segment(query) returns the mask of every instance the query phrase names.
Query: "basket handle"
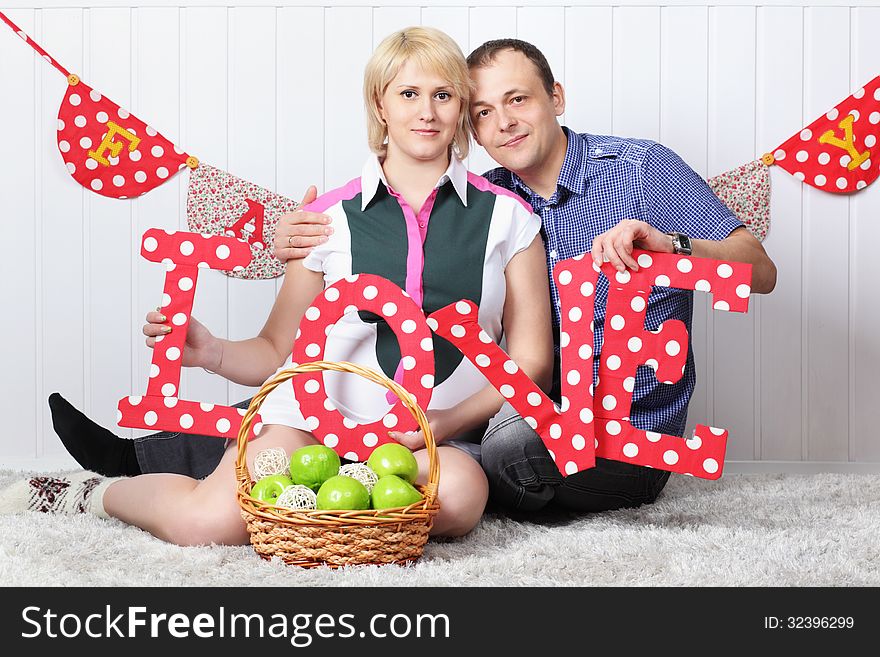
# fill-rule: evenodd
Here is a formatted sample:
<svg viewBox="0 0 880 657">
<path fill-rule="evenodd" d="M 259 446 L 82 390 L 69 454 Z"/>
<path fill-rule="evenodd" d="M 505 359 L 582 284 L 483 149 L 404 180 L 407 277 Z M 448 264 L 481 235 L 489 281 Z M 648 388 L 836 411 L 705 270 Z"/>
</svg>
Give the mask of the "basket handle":
<svg viewBox="0 0 880 657">
<path fill-rule="evenodd" d="M 322 371 L 332 371 L 353 373 L 376 383 L 391 391 L 401 400 L 416 421 L 424 436 L 429 459 L 428 481 L 424 488 L 425 498 L 430 505 L 436 500 L 439 481 L 439 464 L 435 439 L 426 416 L 411 394 L 399 384 L 379 372 L 350 362 L 314 361 L 283 369 L 267 380 L 253 398 L 241 422 L 237 440 L 238 452 L 236 462 L 236 475 L 240 489 L 249 490 L 252 480 L 247 465 L 246 453 L 249 433 L 254 419 L 266 397 L 279 385 L 290 380 L 298 374 Z"/>
</svg>

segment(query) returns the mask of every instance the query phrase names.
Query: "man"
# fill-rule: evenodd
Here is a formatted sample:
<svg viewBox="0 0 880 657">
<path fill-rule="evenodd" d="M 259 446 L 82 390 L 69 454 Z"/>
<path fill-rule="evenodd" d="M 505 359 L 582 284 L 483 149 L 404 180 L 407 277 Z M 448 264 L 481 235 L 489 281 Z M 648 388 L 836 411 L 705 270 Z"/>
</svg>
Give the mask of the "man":
<svg viewBox="0 0 880 657">
<path fill-rule="evenodd" d="M 607 259 L 620 271 L 639 268 L 631 253 L 634 248 L 743 262 L 753 265 L 752 292 L 767 293 L 775 287 L 776 269 L 761 245 L 713 194 L 706 183 L 673 152 L 655 142 L 575 133 L 557 122 L 565 107 L 565 91 L 554 78 L 543 54 L 532 45 L 512 38 L 484 43 L 467 60 L 477 89 L 470 109 L 476 139 L 502 167 L 485 174 L 490 181 L 522 196 L 542 219 L 548 267 L 589 250 L 597 265 Z M 536 511 L 551 504 L 581 511 L 601 511 L 653 502 L 669 478 L 666 471 L 597 458 L 597 467 L 563 478 L 539 437 L 507 404 L 492 421 L 482 441 L 481 456 L 496 504 L 523 511 Z M 161 434 L 127 443 L 96 426 L 60 398 L 50 398 L 59 434 L 73 454 L 96 451 L 94 444 L 100 444 L 106 468 L 107 452 L 130 469 L 105 474 L 135 473 L 145 471 L 209 472 L 221 457 L 222 440 Z M 696 382 L 693 352 L 689 346 L 684 376 L 677 384 L 660 384 L 649 367 L 638 368 L 630 417 L 635 428 L 677 435 L 684 433 L 688 403 Z M 276 253 L 281 260 L 302 257 L 332 230 L 323 215 L 300 211 L 279 224 L 275 240 Z M 652 331 L 669 318 L 681 320 L 691 329 L 693 292 L 659 287 L 650 295 L 645 328 Z M 607 280 L 600 276 L 595 299 L 595 367 L 598 372 L 608 288 Z M 559 295 L 551 279 L 554 324 L 557 337 L 553 398 L 559 400 Z M 78 436 L 93 435 L 93 444 L 73 437 L 73 426 Z"/>
</svg>

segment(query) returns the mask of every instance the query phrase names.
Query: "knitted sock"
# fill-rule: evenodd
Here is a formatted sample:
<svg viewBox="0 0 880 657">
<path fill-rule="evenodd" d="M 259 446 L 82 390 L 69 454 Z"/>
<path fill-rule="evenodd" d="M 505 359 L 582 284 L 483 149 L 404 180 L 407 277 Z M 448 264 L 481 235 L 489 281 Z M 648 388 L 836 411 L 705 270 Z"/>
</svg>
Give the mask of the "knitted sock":
<svg viewBox="0 0 880 657">
<path fill-rule="evenodd" d="M 55 431 L 68 451 L 84 469 L 93 471 L 106 476 L 133 476 L 141 474 L 133 441 L 119 437 L 94 422 L 74 407 L 58 393 L 52 393 L 48 399 Z"/>
<path fill-rule="evenodd" d="M 25 511 L 33 511 L 66 515 L 81 513 L 91 513 L 102 518 L 110 518 L 103 506 L 103 496 L 108 486 L 120 478 L 105 478 L 88 471 L 83 471 L 56 477 L 38 475 L 16 482 L 0 491 L 0 514 L 10 514 Z"/>
</svg>

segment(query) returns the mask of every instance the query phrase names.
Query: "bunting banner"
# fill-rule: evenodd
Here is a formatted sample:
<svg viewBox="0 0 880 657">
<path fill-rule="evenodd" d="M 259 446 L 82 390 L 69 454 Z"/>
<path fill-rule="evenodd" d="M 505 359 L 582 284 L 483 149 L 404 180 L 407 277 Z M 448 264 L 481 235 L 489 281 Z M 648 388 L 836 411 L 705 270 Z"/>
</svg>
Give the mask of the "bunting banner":
<svg viewBox="0 0 880 657">
<path fill-rule="evenodd" d="M 880 129 L 880 76 L 878 76 L 777 147 L 774 151 L 763 156 L 762 161 L 768 166 L 776 164 L 799 180 L 823 191 L 835 193 L 852 193 L 865 188 L 880 176 L 880 158 L 872 158 L 872 150 L 876 146 Z"/>
<path fill-rule="evenodd" d="M 767 237 L 770 220 L 770 181 L 768 167 L 760 160 L 755 160 L 708 179 L 707 183 L 716 195 L 760 242 Z"/>
<path fill-rule="evenodd" d="M 137 197 L 162 184 L 178 171 L 188 166 L 195 169 L 199 160 L 186 154 L 153 128 L 81 81 L 74 74 L 68 77 L 68 90 L 59 110 L 57 139 L 59 151 L 71 176 L 84 187 L 104 196 L 121 199 Z"/>
<path fill-rule="evenodd" d="M 294 211 L 299 206 L 297 202 L 235 176 L 220 169 L 201 163 L 190 175 L 186 210 L 188 227 L 193 232 L 234 237 L 250 244 L 252 260 L 243 270 L 222 271 L 228 276 L 254 280 L 276 278 L 284 273 L 284 265 L 274 256 L 273 241 L 278 220 L 283 213 Z"/>
<path fill-rule="evenodd" d="M 82 187 L 107 197 L 121 199 L 137 197 L 164 183 L 180 170 L 188 166 L 193 169 L 198 166 L 197 158 L 189 156 L 150 126 L 89 86 L 61 65 L 4 14 L 0 11 L 0 19 L 67 79 L 68 88 L 58 112 L 57 145 L 68 172 Z"/>
</svg>

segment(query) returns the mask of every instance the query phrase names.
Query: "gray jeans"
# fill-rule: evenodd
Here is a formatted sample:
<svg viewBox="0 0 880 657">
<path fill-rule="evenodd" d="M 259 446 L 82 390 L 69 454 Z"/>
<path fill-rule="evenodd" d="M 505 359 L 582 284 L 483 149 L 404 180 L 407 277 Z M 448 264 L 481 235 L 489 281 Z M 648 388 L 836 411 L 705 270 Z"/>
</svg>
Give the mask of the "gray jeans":
<svg viewBox="0 0 880 657">
<path fill-rule="evenodd" d="M 565 477 L 558 470 L 541 438 L 516 412 L 510 404 L 506 403 L 490 422 L 481 444 L 481 460 L 490 484 L 490 499 L 504 507 L 521 511 L 537 511 L 551 504 L 569 510 L 596 512 L 636 506 L 654 502 L 669 478 L 670 472 L 596 457 L 594 468 Z"/>
</svg>

